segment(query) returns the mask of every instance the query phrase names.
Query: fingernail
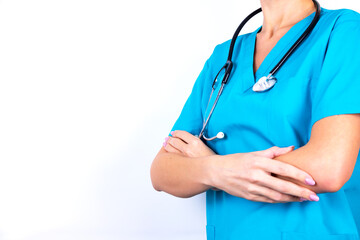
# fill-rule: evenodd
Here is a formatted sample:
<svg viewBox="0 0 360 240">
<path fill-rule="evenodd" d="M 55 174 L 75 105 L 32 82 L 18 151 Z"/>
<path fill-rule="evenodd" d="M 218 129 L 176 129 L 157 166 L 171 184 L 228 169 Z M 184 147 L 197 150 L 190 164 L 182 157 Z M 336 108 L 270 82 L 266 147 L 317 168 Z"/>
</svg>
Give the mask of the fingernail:
<svg viewBox="0 0 360 240">
<path fill-rule="evenodd" d="M 300 201 L 304 202 L 302 201 L 308 201 L 308 199 L 300 197 Z"/>
<path fill-rule="evenodd" d="M 166 147 L 169 137 L 165 137 L 165 142 L 164 140 L 163 146 Z"/>
<path fill-rule="evenodd" d="M 315 181 L 311 178 L 310 179 L 309 177 L 305 179 L 305 183 L 308 185 L 312 185 L 311 186 L 315 185 Z"/>
<path fill-rule="evenodd" d="M 172 132 L 169 134 L 173 135 L 174 131 L 170 131 Z"/>
<path fill-rule="evenodd" d="M 310 199 L 313 201 L 319 201 L 319 197 L 316 195 L 310 195 Z"/>
</svg>

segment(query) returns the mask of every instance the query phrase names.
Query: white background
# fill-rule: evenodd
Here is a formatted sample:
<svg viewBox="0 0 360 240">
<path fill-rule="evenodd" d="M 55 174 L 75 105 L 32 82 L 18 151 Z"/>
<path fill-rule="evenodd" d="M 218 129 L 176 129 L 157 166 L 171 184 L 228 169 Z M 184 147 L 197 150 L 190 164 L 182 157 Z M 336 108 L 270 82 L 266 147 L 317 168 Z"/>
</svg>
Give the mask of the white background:
<svg viewBox="0 0 360 240">
<path fill-rule="evenodd" d="M 158 0 L 117 0 L 0 0 L 0 240 L 52 240 L 65 239 L 108 240 L 112 239 L 205 240 L 205 195 L 187 199 L 181 199 L 153 190 L 150 179 L 150 165 L 179 114 L 197 76 L 216 45 L 230 39 L 237 26 L 246 15 L 260 6 L 259 1 L 211 0 L 184 0 L 180 1 Z M 322 0 L 322 6 L 329 9 L 349 8 L 360 12 L 359 0 Z M 254 30 L 262 24 L 262 18 L 259 14 L 246 26 L 243 33 Z"/>
</svg>

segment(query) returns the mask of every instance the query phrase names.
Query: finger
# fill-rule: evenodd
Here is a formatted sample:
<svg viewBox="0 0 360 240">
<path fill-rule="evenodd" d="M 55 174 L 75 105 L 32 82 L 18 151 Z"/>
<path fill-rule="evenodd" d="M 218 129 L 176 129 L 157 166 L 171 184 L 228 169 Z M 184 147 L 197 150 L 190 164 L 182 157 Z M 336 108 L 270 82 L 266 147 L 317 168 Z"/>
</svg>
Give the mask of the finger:
<svg viewBox="0 0 360 240">
<path fill-rule="evenodd" d="M 258 202 L 272 203 L 276 203 L 277 202 L 273 200 L 264 196 L 258 195 L 250 195 L 249 200 L 251 199 L 251 201 Z"/>
<path fill-rule="evenodd" d="M 250 198 L 253 202 L 254 200 L 252 199 L 258 199 L 258 197 L 262 198 L 264 197 L 272 200 L 272 201 L 281 203 L 288 202 L 300 202 L 300 198 L 286 194 L 279 192 L 267 187 L 265 187 L 258 185 L 257 185 L 254 184 L 249 186 L 248 192 L 252 194 L 253 196 Z"/>
<path fill-rule="evenodd" d="M 180 139 L 175 137 L 169 137 L 168 141 L 167 142 L 168 144 L 166 145 L 171 145 L 173 147 L 177 149 L 181 152 L 185 153 L 185 150 L 187 143 L 186 143 Z"/>
<path fill-rule="evenodd" d="M 252 152 L 254 154 L 258 156 L 269 158 L 273 158 L 275 155 L 275 151 L 279 148 L 276 146 L 269 148 L 265 150 L 260 151 L 256 151 Z"/>
<path fill-rule="evenodd" d="M 251 201 L 260 202 L 275 203 L 275 201 L 271 199 L 266 197 L 266 196 L 255 194 L 253 194 L 249 192 L 246 195 L 244 191 L 239 192 L 237 191 L 233 191 L 230 189 L 224 189 L 222 190 L 226 192 L 229 194 L 237 197 L 246 199 Z"/>
<path fill-rule="evenodd" d="M 273 146 L 273 147 L 260 151 L 251 152 L 254 154 L 258 156 L 269 158 L 274 158 L 275 156 L 276 151 L 280 148 L 276 146 Z"/>
<path fill-rule="evenodd" d="M 290 147 L 280 148 L 276 149 L 274 153 L 275 157 L 277 157 L 281 155 L 286 154 L 294 150 L 295 146 L 288 146 Z"/>
<path fill-rule="evenodd" d="M 256 196 L 255 200 L 251 200 L 254 201 L 260 202 L 275 203 L 280 203 L 297 202 L 301 202 L 303 201 L 296 197 L 289 198 L 291 199 L 284 201 L 276 201 L 272 199 L 268 198 L 264 196 L 258 195 L 260 196 Z"/>
<path fill-rule="evenodd" d="M 291 197 L 287 200 L 281 201 L 276 201 L 272 199 L 268 198 L 264 196 L 259 195 L 258 197 L 261 199 L 261 202 L 264 202 L 264 198 L 269 201 L 266 202 L 273 203 L 281 203 L 296 202 L 302 202 L 305 200 L 302 200 L 297 197 L 293 197 L 289 195 L 287 196 Z M 261 197 L 263 198 L 260 198 Z"/>
<path fill-rule="evenodd" d="M 275 174 L 287 177 L 298 180 L 306 184 L 307 185 L 311 185 L 311 186 L 315 185 L 315 182 L 311 176 L 307 173 L 306 172 L 291 165 L 277 160 L 270 159 L 266 159 L 263 161 L 259 161 L 257 162 L 262 168 L 270 173 L 275 173 Z"/>
<path fill-rule="evenodd" d="M 172 153 L 176 153 L 181 154 L 181 152 L 180 151 L 169 144 L 165 144 L 167 145 L 164 145 L 164 149 L 168 152 Z"/>
<path fill-rule="evenodd" d="M 178 130 L 171 132 L 171 134 L 174 138 L 175 137 L 182 139 L 183 141 L 187 143 L 191 143 L 193 141 L 199 139 L 190 133 L 186 131 Z"/>
<path fill-rule="evenodd" d="M 316 193 L 308 189 L 295 184 L 291 182 L 267 175 L 263 179 L 264 183 L 263 181 L 262 185 L 282 193 L 289 195 L 295 196 L 301 198 L 301 197 L 306 199 L 312 201 L 311 195 L 312 197 L 312 195 L 316 196 Z"/>
<path fill-rule="evenodd" d="M 257 151 L 253 152 L 252 153 L 258 156 L 260 156 L 268 158 L 273 158 L 286 153 L 291 152 L 294 148 L 294 146 L 290 146 L 288 147 L 282 148 L 275 146 L 272 147 L 261 151 Z"/>
</svg>

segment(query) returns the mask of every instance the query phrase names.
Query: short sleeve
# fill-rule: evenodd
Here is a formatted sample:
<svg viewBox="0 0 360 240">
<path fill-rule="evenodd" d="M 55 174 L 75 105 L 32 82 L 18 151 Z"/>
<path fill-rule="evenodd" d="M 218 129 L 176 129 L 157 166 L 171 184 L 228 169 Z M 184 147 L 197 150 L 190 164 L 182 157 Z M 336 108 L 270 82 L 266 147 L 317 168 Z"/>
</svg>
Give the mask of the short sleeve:
<svg viewBox="0 0 360 240">
<path fill-rule="evenodd" d="M 210 62 L 211 56 L 205 63 L 202 70 L 196 80 L 193 87 L 191 92 L 185 103 L 179 116 L 172 128 L 171 131 L 180 130 L 186 131 L 194 135 L 198 135 L 200 132 L 202 127 L 203 119 L 202 109 L 204 96 L 210 91 L 211 87 L 212 80 L 210 80 Z"/>
<path fill-rule="evenodd" d="M 343 15 L 339 17 L 331 32 L 321 71 L 318 78 L 312 84 L 311 96 L 312 100 L 312 107 L 311 128 L 316 121 L 329 116 L 343 114 L 353 114 L 360 113 L 360 25 L 360 14 L 350 10 Z"/>
</svg>

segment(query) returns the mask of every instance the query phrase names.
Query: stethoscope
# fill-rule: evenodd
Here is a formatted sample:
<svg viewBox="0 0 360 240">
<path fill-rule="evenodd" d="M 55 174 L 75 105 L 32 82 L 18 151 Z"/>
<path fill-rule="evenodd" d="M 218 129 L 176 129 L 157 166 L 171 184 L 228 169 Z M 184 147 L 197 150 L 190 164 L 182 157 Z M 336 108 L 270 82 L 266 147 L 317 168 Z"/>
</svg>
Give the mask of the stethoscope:
<svg viewBox="0 0 360 240">
<path fill-rule="evenodd" d="M 233 66 L 232 57 L 236 40 L 241 30 L 244 26 L 251 18 L 263 10 L 260 8 L 253 12 L 243 20 L 237 29 L 231 41 L 227 62 L 225 64 L 216 75 L 212 85 L 212 89 L 207 106 L 205 112 L 206 113 L 213 93 L 215 89 L 215 85 L 218 79 L 219 74 L 224 70 L 225 70 L 221 85 L 213 105 L 207 118 L 203 120 L 203 126 L 198 136 L 199 138 L 203 137 L 204 139 L 208 141 L 216 139 L 221 139 L 225 137 L 225 135 L 223 132 L 219 132 L 216 136 L 209 138 L 204 135 L 204 132 L 206 127 L 225 86 L 227 84 Z M 277 80 L 274 76 L 276 72 L 277 72 L 290 56 L 311 32 L 313 30 L 319 19 L 321 10 L 319 3 L 315 0 L 313 0 L 316 8 L 316 13 L 312 21 L 309 26 L 277 64 L 270 72 L 268 76 L 261 77 L 258 81 L 254 83 L 252 90 L 255 92 L 262 92 L 267 91 L 273 87 L 276 84 Z"/>
</svg>

